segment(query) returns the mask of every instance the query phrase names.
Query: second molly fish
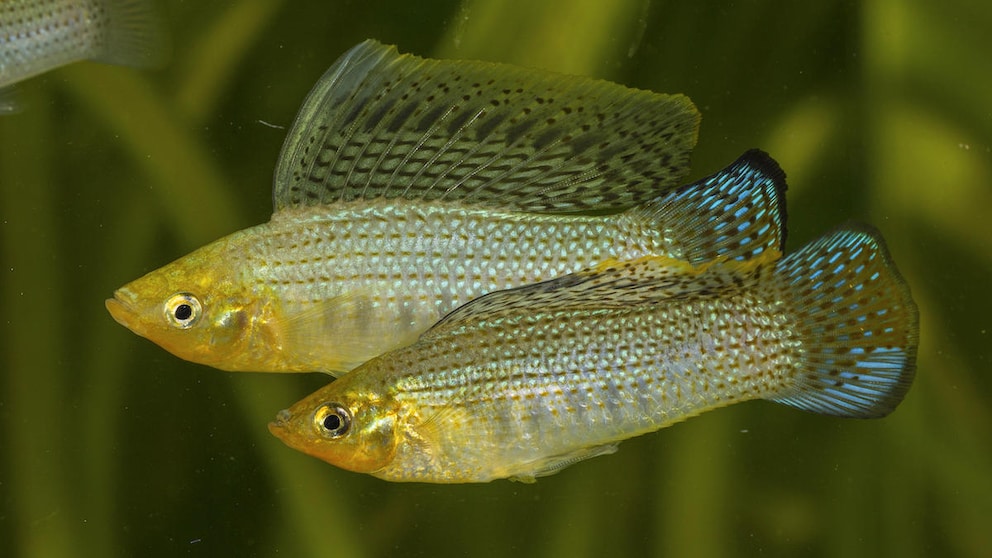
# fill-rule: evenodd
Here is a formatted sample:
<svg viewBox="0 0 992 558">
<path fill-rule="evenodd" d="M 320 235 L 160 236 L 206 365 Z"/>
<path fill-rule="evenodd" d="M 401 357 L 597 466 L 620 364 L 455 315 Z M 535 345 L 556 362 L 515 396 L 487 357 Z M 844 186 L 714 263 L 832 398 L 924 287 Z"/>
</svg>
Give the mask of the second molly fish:
<svg viewBox="0 0 992 558">
<path fill-rule="evenodd" d="M 530 481 L 584 459 L 613 452 L 621 441 L 722 406 L 753 399 L 765 399 L 824 414 L 866 418 L 886 415 L 901 401 L 913 378 L 918 340 L 918 316 L 908 288 L 895 269 L 876 231 L 859 225 L 838 230 L 781 259 L 775 249 L 744 260 L 719 259 L 698 265 L 654 255 L 629 262 L 613 262 L 546 282 L 485 295 L 455 310 L 410 346 L 380 356 L 280 413 L 269 429 L 287 445 L 351 471 L 367 473 L 386 480 L 446 483 L 482 482 L 503 478 Z"/>
<path fill-rule="evenodd" d="M 106 306 L 117 321 L 182 358 L 226 370 L 278 372 L 319 371 L 338 374 L 388 350 L 411 343 L 436 320 L 459 305 L 485 293 L 555 277 L 610 258 L 629 259 L 654 253 L 682 259 L 698 234 L 729 214 L 745 225 L 758 220 L 776 232 L 781 229 L 777 197 L 784 184 L 782 173 L 768 157 L 753 151 L 722 173 L 678 192 L 696 136 L 699 115 L 687 97 L 633 90 L 612 83 L 482 62 L 433 60 L 398 54 L 394 48 L 366 40 L 339 59 L 318 82 L 303 105 L 283 147 L 275 175 L 275 211 L 270 222 L 232 234 L 120 288 Z M 702 259 L 719 255 L 697 251 Z"/>
</svg>

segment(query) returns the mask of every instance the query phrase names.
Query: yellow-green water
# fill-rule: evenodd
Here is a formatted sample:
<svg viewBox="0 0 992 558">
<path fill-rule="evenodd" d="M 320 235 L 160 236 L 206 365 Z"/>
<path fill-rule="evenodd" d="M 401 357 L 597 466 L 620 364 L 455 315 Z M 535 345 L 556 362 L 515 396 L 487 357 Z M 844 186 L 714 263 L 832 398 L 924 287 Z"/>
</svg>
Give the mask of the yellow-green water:
<svg viewBox="0 0 992 558">
<path fill-rule="evenodd" d="M 20 85 L 21 114 L 0 117 L 0 375 L 0 555 L 53 558 L 63 556 L 646 556 L 986 556 L 992 547 L 992 427 L 990 363 L 992 298 L 992 74 L 988 70 L 992 7 L 960 0 L 938 5 L 924 0 L 851 2 L 689 2 L 572 0 L 307 2 L 248 0 L 216 3 L 162 2 L 174 50 L 166 68 L 148 72 L 85 63 L 68 67 Z M 704 115 L 692 177 L 717 171 L 751 146 L 774 154 L 789 174 L 790 249 L 852 217 L 880 227 L 922 310 L 918 379 L 901 408 L 883 421 L 850 421 L 814 416 L 760 401 L 723 409 L 623 444 L 619 453 L 580 464 L 530 486 L 506 482 L 459 486 L 397 485 L 336 469 L 284 447 L 265 428 L 276 412 L 330 379 L 322 376 L 231 374 L 182 362 L 117 325 L 104 310 L 103 300 L 122 283 L 227 233 L 269 219 L 271 170 L 287 126 L 309 88 L 336 56 L 368 36 L 420 55 L 490 59 L 603 77 L 637 87 L 689 94 Z"/>
</svg>

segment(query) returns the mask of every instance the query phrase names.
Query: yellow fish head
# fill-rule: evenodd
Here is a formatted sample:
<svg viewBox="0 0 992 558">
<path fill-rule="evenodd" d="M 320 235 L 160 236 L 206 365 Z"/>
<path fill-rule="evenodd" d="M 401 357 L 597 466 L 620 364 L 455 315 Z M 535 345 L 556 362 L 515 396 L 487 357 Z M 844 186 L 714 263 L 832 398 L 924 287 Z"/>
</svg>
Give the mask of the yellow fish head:
<svg viewBox="0 0 992 558">
<path fill-rule="evenodd" d="M 233 266 L 216 247 L 208 246 L 154 271 L 118 289 L 105 305 L 113 318 L 133 332 L 150 340 L 180 358 L 226 370 L 250 370 L 259 368 L 259 353 L 267 343 L 270 348 L 278 346 L 278 339 L 274 339 L 267 316 L 270 310 L 244 287 L 245 282 L 237 276 L 237 266 Z"/>
<path fill-rule="evenodd" d="M 397 422 L 397 406 L 392 401 L 367 390 L 338 389 L 353 375 L 348 375 L 284 410 L 269 425 L 270 432 L 290 447 L 344 469 L 361 473 L 374 473 L 390 465 L 394 459 L 400 438 Z"/>
</svg>

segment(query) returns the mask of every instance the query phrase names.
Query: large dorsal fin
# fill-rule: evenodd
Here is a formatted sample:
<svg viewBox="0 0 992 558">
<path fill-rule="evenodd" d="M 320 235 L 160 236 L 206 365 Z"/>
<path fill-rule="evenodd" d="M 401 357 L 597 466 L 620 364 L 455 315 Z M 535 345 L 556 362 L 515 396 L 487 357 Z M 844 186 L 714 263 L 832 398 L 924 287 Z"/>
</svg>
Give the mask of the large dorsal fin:
<svg viewBox="0 0 992 558">
<path fill-rule="evenodd" d="M 688 170 L 689 154 L 696 141 L 699 115 L 688 97 L 630 89 L 610 82 L 479 61 L 436 60 L 398 54 L 397 49 L 368 39 L 345 54 L 323 75 L 304 102 L 288 134 L 274 175 L 274 210 L 363 199 L 402 198 L 428 201 L 443 200 L 523 211 L 567 213 L 622 210 L 656 197 L 660 192 L 678 185 Z"/>
<path fill-rule="evenodd" d="M 564 311 L 589 311 L 627 308 L 690 295 L 704 295 L 720 293 L 728 289 L 740 288 L 747 283 L 754 281 L 757 269 L 770 266 L 781 258 L 781 252 L 768 248 L 750 260 L 742 261 L 723 258 L 697 265 L 665 256 L 647 256 L 631 261 L 608 260 L 594 267 L 546 281 L 486 294 L 455 309 L 422 335 L 422 339 L 444 334 L 464 325 L 474 324 L 481 320 L 500 320 L 520 312 L 537 313 Z"/>
</svg>

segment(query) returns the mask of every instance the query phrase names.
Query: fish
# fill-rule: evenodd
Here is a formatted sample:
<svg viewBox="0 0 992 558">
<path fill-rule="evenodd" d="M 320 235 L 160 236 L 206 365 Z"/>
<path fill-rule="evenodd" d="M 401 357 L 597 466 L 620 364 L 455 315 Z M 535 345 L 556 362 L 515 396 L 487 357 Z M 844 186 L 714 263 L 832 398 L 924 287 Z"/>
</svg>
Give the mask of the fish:
<svg viewBox="0 0 992 558">
<path fill-rule="evenodd" d="M 135 66 L 152 66 L 162 62 L 166 42 L 159 20 L 149 0 L 4 0 L 0 6 L 0 89 L 58 67 L 87 59 L 112 64 Z M 11 112 L 18 108 L 9 90 L 0 90 L 0 110 Z"/>
<path fill-rule="evenodd" d="M 919 336 L 918 312 L 908 286 L 895 267 L 879 233 L 868 225 L 849 224 L 784 257 L 772 248 L 753 257 L 730 250 L 723 257 L 697 264 L 653 254 L 629 261 L 606 261 L 592 268 L 540 283 L 487 294 L 456 309 L 411 345 L 379 356 L 279 413 L 268 429 L 288 446 L 344 469 L 396 482 L 467 483 L 506 479 L 530 482 L 588 458 L 614 453 L 620 441 L 655 431 L 704 412 L 743 401 L 762 399 L 825 415 L 864 418 L 885 417 L 903 399 L 913 380 Z"/>
<path fill-rule="evenodd" d="M 413 342 L 446 313 L 481 295 L 575 272 L 610 258 L 628 259 L 650 254 L 707 259 L 719 255 L 693 244 L 703 237 L 696 233 L 722 222 L 731 236 L 757 222 L 775 233 L 760 250 L 779 246 L 785 174 L 769 155 L 754 149 L 723 171 L 686 185 L 689 157 L 698 133 L 699 113 L 687 97 L 632 89 L 610 82 L 479 61 L 437 60 L 399 53 L 395 47 L 368 40 L 348 51 L 325 72 L 304 101 L 282 147 L 273 178 L 273 213 L 270 221 L 226 236 L 117 289 L 105 306 L 116 321 L 182 359 L 228 371 L 346 373 L 371 358 Z"/>
</svg>

